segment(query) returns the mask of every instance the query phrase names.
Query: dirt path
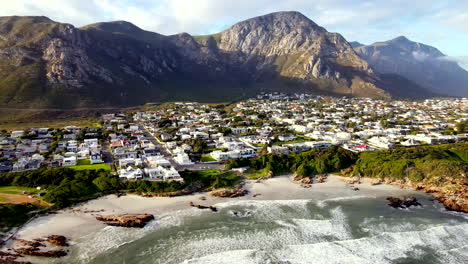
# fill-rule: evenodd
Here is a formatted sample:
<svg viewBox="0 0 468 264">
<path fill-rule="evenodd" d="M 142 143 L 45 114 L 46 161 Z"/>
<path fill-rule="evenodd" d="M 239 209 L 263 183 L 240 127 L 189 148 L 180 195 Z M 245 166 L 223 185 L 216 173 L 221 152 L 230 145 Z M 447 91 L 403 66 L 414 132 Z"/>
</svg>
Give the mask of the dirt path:
<svg viewBox="0 0 468 264">
<path fill-rule="evenodd" d="M 0 193 L 0 197 L 4 198 L 0 203 L 9 204 L 31 203 L 36 203 L 41 206 L 47 206 L 49 205 L 45 202 L 37 198 L 31 198 L 27 195 L 19 194 L 12 194 Z"/>
</svg>

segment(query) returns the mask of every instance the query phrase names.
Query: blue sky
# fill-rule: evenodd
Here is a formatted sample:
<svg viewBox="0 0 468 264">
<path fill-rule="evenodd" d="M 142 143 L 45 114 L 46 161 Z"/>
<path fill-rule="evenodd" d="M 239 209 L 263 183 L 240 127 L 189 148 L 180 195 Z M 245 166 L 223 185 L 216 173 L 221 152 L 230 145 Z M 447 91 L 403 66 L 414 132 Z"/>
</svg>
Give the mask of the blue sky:
<svg viewBox="0 0 468 264">
<path fill-rule="evenodd" d="M 124 20 L 131 22 L 144 29 L 164 34 L 174 34 L 182 32 L 193 34 L 207 34 L 220 31 L 241 20 L 277 11 L 299 11 L 329 31 L 341 33 L 348 41 L 357 41 L 368 44 L 378 41 L 388 40 L 403 34 L 412 40 L 434 46 L 454 59 L 465 62 L 468 68 L 468 0 L 319 0 L 158 0 L 13 0 L 0 0 L 2 8 L 0 15 L 45 15 L 56 21 L 69 23 L 79 26 L 103 21 Z"/>
</svg>

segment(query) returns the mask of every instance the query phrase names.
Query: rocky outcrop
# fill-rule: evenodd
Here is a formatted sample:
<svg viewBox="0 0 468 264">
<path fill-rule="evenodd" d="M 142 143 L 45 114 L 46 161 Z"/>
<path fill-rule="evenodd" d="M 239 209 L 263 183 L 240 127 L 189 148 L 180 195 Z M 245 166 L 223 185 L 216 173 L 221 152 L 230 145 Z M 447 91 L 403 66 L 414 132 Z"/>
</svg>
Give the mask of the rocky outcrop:
<svg viewBox="0 0 468 264">
<path fill-rule="evenodd" d="M 14 264 L 21 263 L 30 263 L 28 262 L 18 261 L 17 259 L 24 256 L 32 256 L 54 258 L 59 258 L 67 255 L 67 252 L 63 249 L 59 248 L 58 250 L 56 247 L 69 247 L 68 242 L 66 237 L 59 235 L 51 235 L 44 238 L 36 238 L 32 240 L 27 240 L 15 238 L 15 242 L 21 247 L 16 247 L 11 250 L 15 253 L 9 252 L 0 252 L 0 263 L 10 263 Z M 54 248 L 50 250 L 49 246 L 53 246 Z"/>
<path fill-rule="evenodd" d="M 111 226 L 130 227 L 142 228 L 143 227 L 150 221 L 154 219 L 154 216 L 150 214 L 121 214 L 117 215 L 103 216 L 96 217 L 97 220 L 105 223 L 106 224 Z"/>
<path fill-rule="evenodd" d="M 210 195 L 215 197 L 232 198 L 246 195 L 248 192 L 247 190 L 240 188 L 227 189 L 223 188 L 224 189 L 220 189 L 214 190 L 208 193 Z"/>
<path fill-rule="evenodd" d="M 23 256 L 17 253 L 8 252 L 0 251 L 0 263 L 5 264 L 31 264 L 31 262 L 25 261 L 20 261 L 16 259 L 22 257 Z"/>
<path fill-rule="evenodd" d="M 59 249 L 61 250 L 56 250 L 40 251 L 36 248 L 30 247 L 26 247 L 28 248 L 20 248 L 14 249 L 15 252 L 21 255 L 35 256 L 42 257 L 55 258 L 59 258 L 67 255 L 66 251 Z"/>
<path fill-rule="evenodd" d="M 407 179 L 393 179 L 389 178 L 379 179 L 372 179 L 373 182 L 378 183 L 383 183 L 398 186 L 402 188 L 410 188 L 430 194 L 437 200 L 443 204 L 446 209 L 456 211 L 468 213 L 468 177 L 466 174 L 462 174 L 460 178 L 444 177 L 433 177 L 428 180 L 426 180 L 419 182 L 413 182 Z"/>
<path fill-rule="evenodd" d="M 69 246 L 68 242 L 66 237 L 61 235 L 50 235 L 52 236 L 48 236 L 45 240 L 46 241 L 52 245 L 57 246 L 64 247 Z"/>
<path fill-rule="evenodd" d="M 324 174 L 325 175 L 320 175 L 316 178 L 316 182 L 318 183 L 322 183 L 325 182 L 328 177 L 328 175 Z"/>
<path fill-rule="evenodd" d="M 192 202 L 191 202 L 188 204 L 192 207 L 194 207 L 200 209 L 209 209 L 214 212 L 217 212 L 218 210 L 217 208 L 213 206 L 209 206 L 197 205 Z"/>
<path fill-rule="evenodd" d="M 408 208 L 412 206 L 421 206 L 421 205 L 417 200 L 415 197 L 411 196 L 407 197 L 403 197 L 402 199 L 395 197 L 387 197 L 387 199 L 389 202 L 388 206 L 395 208 Z"/>
<path fill-rule="evenodd" d="M 307 176 L 294 175 L 292 179 L 293 181 L 302 185 L 309 185 L 313 183 L 313 177 Z"/>
<path fill-rule="evenodd" d="M 352 177 L 341 179 L 348 184 L 352 185 L 355 184 L 360 184 L 361 182 L 361 177 L 357 176 L 353 176 L 355 177 Z"/>
</svg>

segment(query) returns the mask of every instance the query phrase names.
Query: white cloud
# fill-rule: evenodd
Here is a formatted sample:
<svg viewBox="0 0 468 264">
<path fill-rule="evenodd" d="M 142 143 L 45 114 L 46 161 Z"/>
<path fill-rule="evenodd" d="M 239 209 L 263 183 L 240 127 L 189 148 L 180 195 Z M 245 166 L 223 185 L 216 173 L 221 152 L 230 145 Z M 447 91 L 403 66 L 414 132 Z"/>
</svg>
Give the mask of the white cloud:
<svg viewBox="0 0 468 264">
<path fill-rule="evenodd" d="M 468 71 L 468 56 L 443 56 L 445 57 L 440 57 L 440 59 L 445 60 L 451 61 L 453 62 L 457 62 L 459 65 L 461 67 Z"/>
<path fill-rule="evenodd" d="M 424 52 L 420 51 L 413 51 L 412 54 L 415 59 L 419 61 L 424 61 L 430 57 L 430 55 Z"/>
<path fill-rule="evenodd" d="M 387 40 L 399 35 L 407 35 L 411 39 L 422 41 L 438 34 L 434 42 L 440 43 L 440 32 L 448 32 L 444 38 L 451 38 L 454 32 L 468 32 L 468 1 L 436 0 L 381 0 L 377 1 L 363 0 L 290 0 L 286 1 L 266 0 L 132 0 L 0 0 L 1 7 L 0 15 L 45 15 L 56 21 L 71 23 L 78 26 L 104 21 L 119 20 L 126 20 L 144 29 L 164 34 L 174 34 L 182 32 L 188 32 L 192 34 L 208 34 L 221 30 L 241 20 L 277 11 L 298 10 L 328 30 L 341 33 L 350 41 L 355 40 L 366 43 L 383 40 Z"/>
</svg>

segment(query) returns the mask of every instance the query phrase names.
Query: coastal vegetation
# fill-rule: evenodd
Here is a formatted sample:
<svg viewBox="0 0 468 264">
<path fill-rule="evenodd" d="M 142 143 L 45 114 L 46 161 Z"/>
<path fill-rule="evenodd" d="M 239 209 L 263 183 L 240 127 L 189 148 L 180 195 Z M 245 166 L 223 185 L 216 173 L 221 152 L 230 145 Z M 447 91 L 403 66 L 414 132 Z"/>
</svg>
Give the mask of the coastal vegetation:
<svg viewBox="0 0 468 264">
<path fill-rule="evenodd" d="M 424 184 L 434 180 L 436 186 L 441 186 L 447 181 L 454 178 L 465 182 L 468 171 L 468 143 L 457 143 L 444 145 L 404 148 L 380 151 L 356 153 L 337 147 L 333 147 L 322 150 L 315 150 L 287 155 L 264 154 L 252 159 L 242 159 L 228 161 L 227 168 L 250 167 L 245 176 L 252 179 L 270 175 L 278 175 L 292 173 L 301 176 L 311 176 L 329 173 L 340 173 L 346 176 L 361 176 L 400 181 L 418 182 Z M 2 217 L 0 224 L 2 228 L 9 228 L 25 222 L 37 212 L 52 209 L 60 209 L 107 194 L 123 192 L 142 194 L 187 193 L 182 190 L 212 190 L 222 188 L 233 188 L 243 179 L 233 171 L 216 169 L 210 170 L 192 171 L 186 170 L 180 172 L 183 182 L 175 181 L 123 181 L 105 169 L 93 170 L 79 170 L 71 168 L 58 168 L 48 169 L 43 169 L 0 174 L 0 187 L 0 192 L 19 194 L 23 191 L 35 196 L 41 194 L 37 199 L 44 203 L 19 203 L 13 204 L 2 202 L 0 209 Z M 35 188 L 41 186 L 41 191 Z"/>
<path fill-rule="evenodd" d="M 382 151 L 366 152 L 361 153 L 352 171 L 352 174 L 378 178 L 404 179 L 408 179 L 413 182 L 420 182 L 435 177 L 441 177 L 441 182 L 445 178 L 459 178 L 468 173 L 468 143 L 439 145 L 419 147 L 403 148 Z"/>
<path fill-rule="evenodd" d="M 11 228 L 20 225 L 24 223 L 33 216 L 35 211 L 41 210 L 42 208 L 34 204 L 29 203 L 13 204 L 0 204 L 0 213 L 1 217 L 0 224 L 0 233 L 7 231 Z"/>
<path fill-rule="evenodd" d="M 332 147 L 324 150 L 315 150 L 299 153 L 293 153 L 289 155 L 277 155 L 273 154 L 263 155 L 253 159 L 242 159 L 229 161 L 228 166 L 230 168 L 245 167 L 247 166 L 256 170 L 264 170 L 270 172 L 274 175 L 293 173 L 299 174 L 301 176 L 312 176 L 318 174 L 337 172 L 350 166 L 355 163 L 358 158 L 357 154 L 347 150 L 337 147 Z"/>
</svg>

